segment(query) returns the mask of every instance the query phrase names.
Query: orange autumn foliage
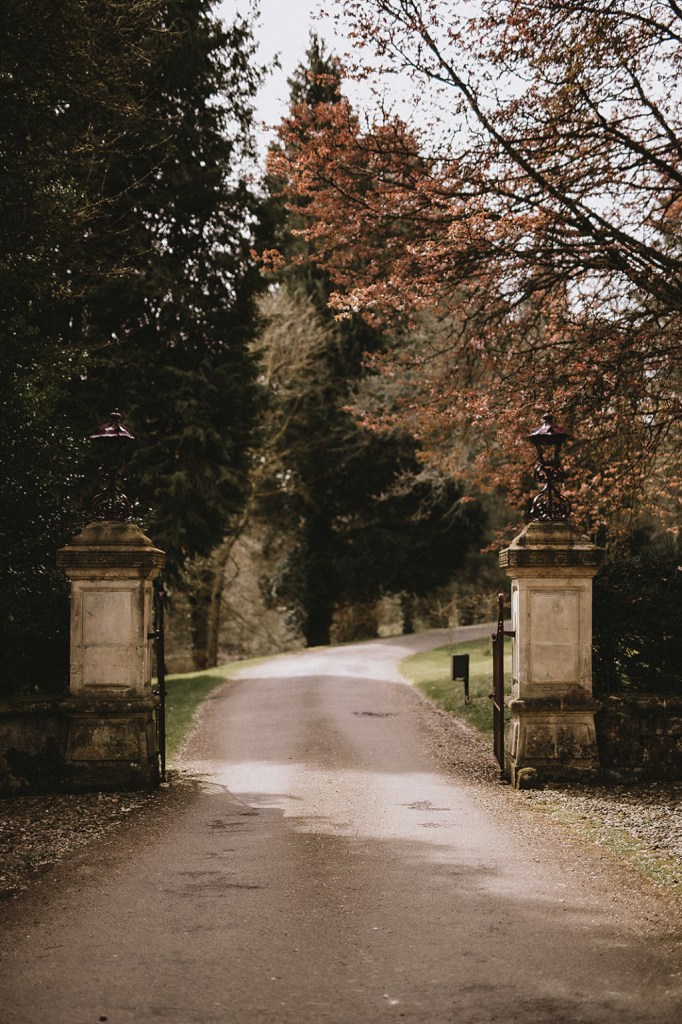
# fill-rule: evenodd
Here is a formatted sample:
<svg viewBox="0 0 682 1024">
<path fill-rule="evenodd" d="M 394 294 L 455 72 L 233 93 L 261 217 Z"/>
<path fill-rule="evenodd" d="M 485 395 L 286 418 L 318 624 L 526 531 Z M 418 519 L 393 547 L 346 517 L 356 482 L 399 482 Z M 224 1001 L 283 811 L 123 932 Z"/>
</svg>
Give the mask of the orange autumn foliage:
<svg viewBox="0 0 682 1024">
<path fill-rule="evenodd" d="M 628 525 L 643 509 L 652 509 L 673 531 L 679 523 L 682 437 L 682 251 L 680 240 L 682 174 L 682 9 L 677 4 L 636 0 L 538 0 L 483 3 L 471 11 L 444 0 L 338 0 L 354 28 L 357 52 L 376 68 L 408 67 L 428 118 L 418 128 L 388 113 L 366 125 L 347 102 L 296 106 L 280 129 L 284 148 L 273 156 L 273 167 L 303 219 L 306 238 L 337 288 L 331 301 L 340 316 L 357 311 L 392 334 L 395 342 L 372 366 L 386 383 L 358 396 L 358 412 L 374 427 L 403 425 L 419 438 L 425 458 L 489 487 L 504 486 L 519 503 L 528 494 L 532 449 L 523 441 L 547 407 L 579 441 L 569 450 L 570 492 L 578 517 L 591 526 L 607 522 L 613 531 Z M 358 62 L 349 72 L 367 74 Z"/>
</svg>

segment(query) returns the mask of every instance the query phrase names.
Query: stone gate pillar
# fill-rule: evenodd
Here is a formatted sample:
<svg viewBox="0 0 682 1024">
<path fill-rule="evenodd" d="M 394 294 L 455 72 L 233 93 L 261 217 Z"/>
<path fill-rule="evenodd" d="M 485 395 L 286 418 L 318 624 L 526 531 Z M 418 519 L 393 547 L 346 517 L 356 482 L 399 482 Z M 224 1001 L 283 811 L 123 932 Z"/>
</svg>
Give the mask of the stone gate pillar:
<svg viewBox="0 0 682 1024">
<path fill-rule="evenodd" d="M 58 553 L 58 565 L 71 580 L 71 659 L 69 699 L 61 705 L 69 720 L 66 764 L 68 788 L 89 790 L 148 787 L 158 782 L 158 761 L 154 712 L 157 702 L 151 691 L 152 657 L 152 582 L 163 567 L 165 556 L 137 526 L 128 521 L 103 520 L 91 523 Z"/>
<path fill-rule="evenodd" d="M 534 768 L 540 780 L 587 779 L 595 776 L 599 767 L 594 715 L 599 706 L 592 697 L 592 579 L 600 565 L 603 552 L 567 521 L 532 521 L 500 554 L 500 564 L 511 579 L 512 629 L 516 632 L 512 644 L 512 694 L 507 703 L 512 712 L 507 755 L 511 783 L 518 786 L 521 769 Z"/>
</svg>

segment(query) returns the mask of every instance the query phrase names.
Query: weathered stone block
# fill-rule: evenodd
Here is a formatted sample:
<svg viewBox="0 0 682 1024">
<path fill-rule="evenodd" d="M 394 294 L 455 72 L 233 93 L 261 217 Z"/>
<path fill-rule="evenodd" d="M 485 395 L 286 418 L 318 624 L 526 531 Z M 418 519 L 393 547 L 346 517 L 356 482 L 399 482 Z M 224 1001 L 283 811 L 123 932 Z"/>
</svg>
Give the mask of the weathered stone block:
<svg viewBox="0 0 682 1024">
<path fill-rule="evenodd" d="M 158 782 L 158 759 L 151 687 L 152 663 L 152 582 L 164 565 L 164 556 L 134 523 L 106 522 L 91 523 L 58 554 L 58 563 L 71 579 L 71 646 L 70 699 L 62 705 L 69 722 L 65 758 L 67 768 L 73 773 L 73 789 L 145 787 Z"/>
<path fill-rule="evenodd" d="M 158 782 L 158 753 L 154 713 L 157 702 L 156 698 L 124 701 L 98 701 L 96 697 L 71 698 L 60 705 L 68 720 L 65 760 L 72 773 L 72 788 L 146 788 Z"/>
<path fill-rule="evenodd" d="M 603 554 L 570 524 L 562 523 L 530 523 L 499 557 L 512 581 L 512 699 L 508 702 L 512 713 L 509 753 L 509 768 L 513 782 L 521 770 L 533 767 L 541 777 L 556 779 L 596 774 L 599 762 L 594 716 L 597 706 L 592 700 L 592 580 Z"/>
<path fill-rule="evenodd" d="M 59 709 L 57 701 L 43 700 L 20 700 L 0 705 L 0 795 L 52 791 L 60 788 L 65 774 L 65 751 L 67 724 Z"/>
<path fill-rule="evenodd" d="M 138 761 L 146 760 L 146 745 L 141 742 L 143 738 L 140 734 L 140 723 L 131 716 L 118 719 L 91 719 L 73 720 L 70 729 L 67 750 L 67 755 L 70 761 Z"/>
<path fill-rule="evenodd" d="M 606 773 L 619 779 L 654 778 L 682 778 L 682 699 L 678 697 L 664 697 L 648 694 L 634 694 L 626 696 L 614 695 L 607 698 L 604 707 L 596 716 L 597 734 L 602 765 Z"/>
</svg>

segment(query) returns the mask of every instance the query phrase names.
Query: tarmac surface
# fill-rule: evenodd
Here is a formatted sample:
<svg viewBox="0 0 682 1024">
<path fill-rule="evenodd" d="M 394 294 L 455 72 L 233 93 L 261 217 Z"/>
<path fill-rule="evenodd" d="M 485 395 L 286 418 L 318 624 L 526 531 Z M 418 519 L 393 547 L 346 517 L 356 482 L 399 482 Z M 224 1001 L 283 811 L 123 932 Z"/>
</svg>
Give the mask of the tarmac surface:
<svg viewBox="0 0 682 1024">
<path fill-rule="evenodd" d="M 396 664 L 408 653 L 446 642 L 448 635 L 434 633 L 290 655 L 250 667 L 207 702 L 187 754 L 197 787 L 143 828 L 134 828 L 56 870 L 48 883 L 0 913 L 0 1021 L 4 1024 L 61 1024 L 177 1022 L 184 1024 L 363 1024 L 383 1020 L 428 1024 L 490 1024 L 495 1021 L 531 1024 L 677 1024 L 682 1017 L 682 968 L 679 906 L 599 849 L 539 820 L 500 786 L 444 770 L 421 714 L 421 698 L 401 680 Z"/>
</svg>

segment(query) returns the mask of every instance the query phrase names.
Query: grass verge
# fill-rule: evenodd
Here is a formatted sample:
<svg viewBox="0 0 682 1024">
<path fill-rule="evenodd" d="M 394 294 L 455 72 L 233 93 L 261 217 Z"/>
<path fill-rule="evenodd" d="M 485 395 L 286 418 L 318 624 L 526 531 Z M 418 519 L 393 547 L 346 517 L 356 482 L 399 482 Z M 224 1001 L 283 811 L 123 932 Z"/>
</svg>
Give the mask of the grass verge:
<svg viewBox="0 0 682 1024">
<path fill-rule="evenodd" d="M 492 639 L 477 640 L 448 646 L 410 656 L 402 661 L 400 667 L 402 673 L 417 686 L 421 693 L 439 707 L 466 721 L 483 733 L 492 733 L 492 702 L 489 698 L 492 688 Z M 464 686 L 461 680 L 453 682 L 451 678 L 451 654 L 469 655 L 470 674 L 469 678 L 470 700 L 467 705 L 464 701 Z M 509 644 L 505 656 L 505 678 L 509 680 L 511 671 L 511 650 Z"/>
<path fill-rule="evenodd" d="M 445 647 L 408 657 L 400 665 L 401 671 L 430 700 L 439 707 L 466 721 L 483 733 L 492 734 L 492 703 L 488 696 L 492 688 L 492 640 L 485 639 Z M 682 898 L 682 861 L 674 853 L 660 849 L 610 821 L 618 812 L 614 803 L 614 815 L 607 814 L 601 807 L 594 807 L 592 814 L 581 806 L 572 807 L 566 800 L 574 791 L 570 786 L 560 792 L 551 789 L 517 794 L 519 798 L 530 803 L 534 811 L 546 815 L 556 823 L 610 851 L 637 869 L 656 884 Z M 450 656 L 456 653 L 470 655 L 470 704 L 464 705 L 463 682 L 450 679 Z M 511 678 L 511 653 L 509 645 L 505 653 L 505 681 Z M 601 793 L 600 802 L 605 798 Z"/>
<path fill-rule="evenodd" d="M 525 799 L 531 801 L 533 809 L 546 814 L 555 822 L 583 836 L 628 862 L 657 885 L 670 891 L 682 898 L 682 860 L 672 852 L 654 848 L 630 832 L 624 827 L 620 828 L 606 823 L 598 813 L 591 815 L 554 802 L 555 794 L 551 790 L 547 792 L 524 794 Z"/>
</svg>

